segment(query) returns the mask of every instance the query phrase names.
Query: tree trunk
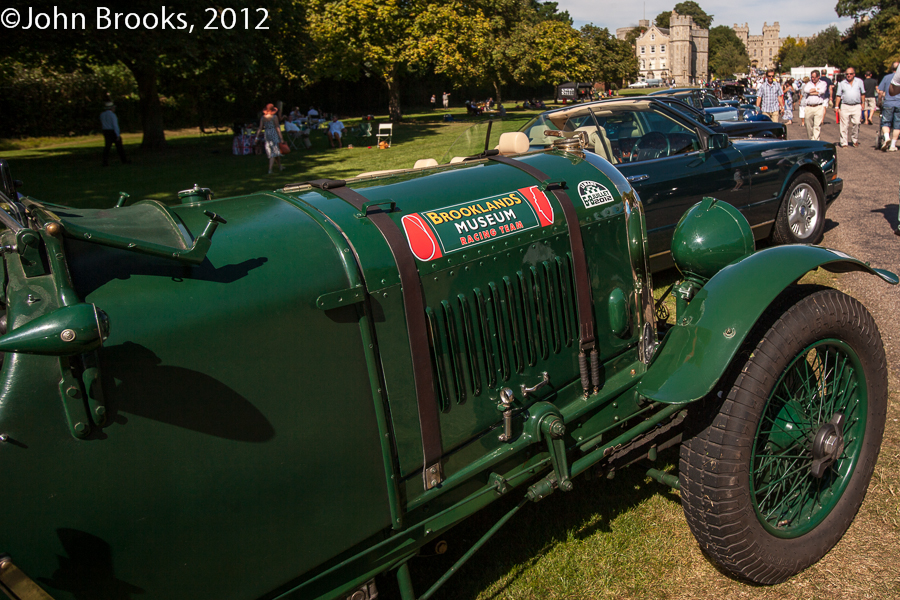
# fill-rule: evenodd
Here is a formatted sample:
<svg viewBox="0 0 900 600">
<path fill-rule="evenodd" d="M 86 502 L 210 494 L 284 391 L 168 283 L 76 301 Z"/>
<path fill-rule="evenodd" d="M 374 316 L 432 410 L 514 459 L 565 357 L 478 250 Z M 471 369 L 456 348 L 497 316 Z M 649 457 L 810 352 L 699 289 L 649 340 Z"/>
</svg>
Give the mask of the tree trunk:
<svg viewBox="0 0 900 600">
<path fill-rule="evenodd" d="M 157 83 L 158 72 L 155 64 L 131 64 L 129 66 L 137 83 L 139 95 L 139 104 L 143 136 L 141 148 L 153 150 L 164 148 L 166 143 Z"/>
<path fill-rule="evenodd" d="M 385 78 L 389 93 L 389 115 L 392 123 L 399 123 L 402 117 L 400 105 L 400 95 L 399 78 L 395 67 L 392 67 L 390 71 Z"/>
<path fill-rule="evenodd" d="M 499 81 L 495 79 L 492 83 L 495 91 L 495 104 L 499 107 L 500 104 L 502 104 L 501 89 Z"/>
</svg>

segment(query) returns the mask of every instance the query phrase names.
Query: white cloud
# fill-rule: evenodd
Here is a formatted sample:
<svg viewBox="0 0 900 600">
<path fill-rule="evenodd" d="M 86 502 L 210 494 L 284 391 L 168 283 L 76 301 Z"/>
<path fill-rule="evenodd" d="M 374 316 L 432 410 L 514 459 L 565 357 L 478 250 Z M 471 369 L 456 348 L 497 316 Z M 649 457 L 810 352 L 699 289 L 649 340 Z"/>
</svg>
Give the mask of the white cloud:
<svg viewBox="0 0 900 600">
<path fill-rule="evenodd" d="M 724 0 L 699 0 L 698 4 L 709 14 L 713 15 L 713 26 L 721 25 L 748 24 L 751 35 L 762 33 L 763 22 L 779 22 L 781 36 L 810 36 L 832 25 L 836 25 L 841 33 L 852 24 L 852 19 L 838 17 L 830 3 L 837 0 L 827 0 L 828 4 L 813 10 L 814 3 L 791 0 L 760 0 L 750 3 L 733 2 Z M 590 22 L 613 32 L 618 28 L 637 24 L 639 19 L 645 18 L 651 21 L 661 12 L 672 9 L 679 0 L 650 0 L 646 2 L 636 3 L 587 0 L 557 0 L 559 9 L 568 11 L 578 27 Z"/>
</svg>

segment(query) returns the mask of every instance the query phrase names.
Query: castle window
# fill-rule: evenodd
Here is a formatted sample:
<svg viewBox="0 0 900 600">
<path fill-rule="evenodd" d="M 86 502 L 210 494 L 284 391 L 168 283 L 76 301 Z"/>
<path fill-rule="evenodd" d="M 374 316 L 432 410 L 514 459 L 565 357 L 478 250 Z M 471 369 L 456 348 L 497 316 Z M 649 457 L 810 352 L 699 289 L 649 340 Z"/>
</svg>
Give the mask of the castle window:
<svg viewBox="0 0 900 600">
<path fill-rule="evenodd" d="M 666 65 L 665 64 L 665 60 L 661 61 L 660 67 L 661 69 L 665 69 Z"/>
<path fill-rule="evenodd" d="M 651 38 L 649 39 L 654 40 L 655 40 L 655 34 L 651 33 Z"/>
<path fill-rule="evenodd" d="M 660 53 L 665 53 L 666 49 L 666 46 L 663 44 L 661 44 L 660 47 Z"/>
<path fill-rule="evenodd" d="M 655 53 L 655 45 L 651 45 L 650 48 L 650 53 Z"/>
<path fill-rule="evenodd" d="M 640 51 L 641 49 L 641 54 L 645 54 L 646 48 L 645 46 L 641 46 Z"/>
</svg>

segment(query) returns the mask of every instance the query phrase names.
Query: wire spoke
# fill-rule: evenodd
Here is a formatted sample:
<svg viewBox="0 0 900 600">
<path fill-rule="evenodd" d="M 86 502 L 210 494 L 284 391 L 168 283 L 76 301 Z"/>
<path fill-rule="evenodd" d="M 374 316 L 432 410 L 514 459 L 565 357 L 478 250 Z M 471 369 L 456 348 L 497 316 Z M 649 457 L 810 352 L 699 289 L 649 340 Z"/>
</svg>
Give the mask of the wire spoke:
<svg viewBox="0 0 900 600">
<path fill-rule="evenodd" d="M 859 455 L 859 442 L 866 418 L 867 407 L 865 386 L 860 365 L 851 348 L 841 340 L 824 339 L 814 343 L 794 358 L 784 371 L 771 392 L 758 424 L 751 464 L 751 484 L 753 502 L 759 519 L 768 530 L 778 536 L 794 537 L 805 534 L 818 525 L 835 506 L 846 486 L 853 469 L 853 462 Z M 843 431 L 845 438 L 843 451 L 819 478 L 812 475 L 813 447 L 817 433 L 839 413 L 844 416 Z"/>
</svg>

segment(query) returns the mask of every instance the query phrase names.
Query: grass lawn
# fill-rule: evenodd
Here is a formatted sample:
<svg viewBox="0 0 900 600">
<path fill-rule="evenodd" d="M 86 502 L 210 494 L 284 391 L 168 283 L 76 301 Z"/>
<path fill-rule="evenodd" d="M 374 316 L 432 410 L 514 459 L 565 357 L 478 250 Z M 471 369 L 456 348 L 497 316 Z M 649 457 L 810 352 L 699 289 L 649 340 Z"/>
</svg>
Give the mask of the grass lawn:
<svg viewBox="0 0 900 600">
<path fill-rule="evenodd" d="M 321 178 L 348 178 L 367 171 L 412 167 L 419 158 L 433 158 L 440 161 L 452 143 L 475 122 L 488 120 L 484 118 L 467 119 L 462 109 L 407 116 L 406 121 L 394 127 L 393 145 L 387 150 L 378 150 L 375 137 L 355 139 L 349 134 L 344 141 L 345 146 L 352 144 L 354 148 L 332 149 L 323 131 L 312 132 L 312 149 L 292 152 L 283 158 L 285 171 L 267 176 L 268 161 L 264 155 L 236 156 L 232 154 L 232 133 L 203 135 L 196 130 L 167 132 L 168 148 L 160 152 L 143 152 L 140 148 L 141 134 L 124 134 L 123 139 L 131 165 L 121 165 L 113 148 L 109 167 L 101 167 L 103 136 L 86 136 L 75 138 L 46 138 L 0 141 L 0 157 L 8 160 L 14 177 L 23 181 L 22 193 L 44 201 L 80 207 L 105 207 L 114 205 L 120 191 L 130 194 L 130 202 L 150 198 L 170 203 L 177 202 L 177 192 L 197 184 L 211 188 L 218 198 L 280 188 L 286 184 Z M 511 131 L 519 128 L 540 111 L 509 112 L 504 122 L 494 125 L 494 130 Z M 452 113 L 457 121 L 443 122 L 444 113 Z M 348 129 L 359 120 L 344 120 Z M 377 132 L 377 123 L 387 119 L 375 120 L 372 133 Z"/>
</svg>

